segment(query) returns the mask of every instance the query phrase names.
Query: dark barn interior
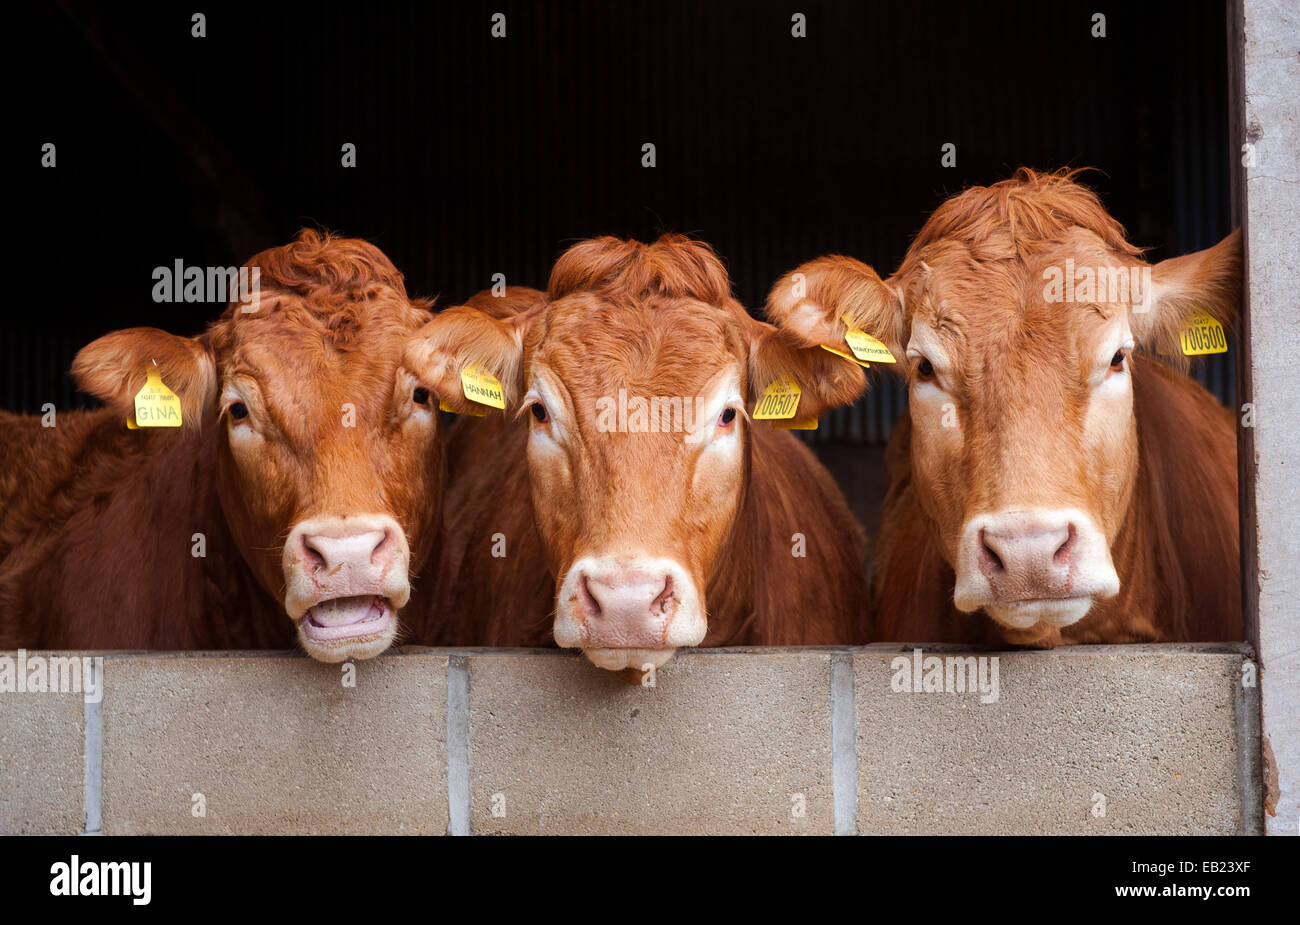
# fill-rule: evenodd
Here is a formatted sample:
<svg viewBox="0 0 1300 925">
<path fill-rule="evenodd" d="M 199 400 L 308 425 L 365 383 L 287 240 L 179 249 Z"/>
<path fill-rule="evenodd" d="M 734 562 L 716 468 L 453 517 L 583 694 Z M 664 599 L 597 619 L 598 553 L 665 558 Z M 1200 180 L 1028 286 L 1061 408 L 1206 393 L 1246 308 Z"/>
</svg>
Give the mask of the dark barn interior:
<svg viewBox="0 0 1300 925">
<path fill-rule="evenodd" d="M 948 193 L 1005 178 L 1017 167 L 1093 166 L 1088 181 L 1153 261 L 1208 246 L 1230 231 L 1225 12 L 1221 3 L 1170 0 L 1106 9 L 1106 36 L 1093 37 L 1094 3 L 734 3 L 648 2 L 206 5 L 206 37 L 193 38 L 190 8 L 63 2 L 27 10 L 19 35 L 41 72 L 15 94 L 20 154 L 14 226 L 23 273 L 38 294 L 8 306 L 0 330 L 0 407 L 27 412 L 83 405 L 65 373 L 78 347 L 113 329 L 144 324 L 193 335 L 221 312 L 220 304 L 154 303 L 152 269 L 175 264 L 228 267 L 312 224 L 371 239 L 405 272 L 410 290 L 450 305 L 491 284 L 492 274 L 543 288 L 553 259 L 571 242 L 600 233 L 652 239 L 663 230 L 690 233 L 712 243 L 730 268 L 738 298 L 756 311 L 777 276 L 815 255 L 842 251 L 890 273 L 927 215 Z M 892 381 L 880 381 L 868 397 L 809 436 L 838 477 L 870 532 L 880 498 L 880 447 L 904 399 Z M 1198 375 L 1227 403 L 1235 391 L 1231 353 L 1198 365 Z M 807 37 L 791 37 L 794 11 L 807 15 Z M 57 167 L 41 167 L 41 145 L 56 144 Z M 506 14 L 506 38 L 491 36 L 493 13 Z M 956 145 L 956 166 L 941 166 L 941 146 Z M 356 145 L 356 167 L 340 165 L 345 143 Z M 646 142 L 656 145 L 656 167 L 640 165 Z"/>
</svg>

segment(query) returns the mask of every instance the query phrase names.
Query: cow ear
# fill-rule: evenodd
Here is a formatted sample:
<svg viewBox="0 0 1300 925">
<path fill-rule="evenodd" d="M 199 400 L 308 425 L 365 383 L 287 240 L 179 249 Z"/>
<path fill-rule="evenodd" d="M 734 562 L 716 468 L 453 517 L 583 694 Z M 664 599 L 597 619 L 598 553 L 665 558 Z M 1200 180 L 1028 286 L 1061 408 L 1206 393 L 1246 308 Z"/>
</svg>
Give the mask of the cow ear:
<svg viewBox="0 0 1300 925">
<path fill-rule="evenodd" d="M 414 334 L 405 351 L 405 364 L 427 388 L 434 392 L 444 406 L 459 413 L 471 413 L 482 408 L 465 398 L 461 374 L 466 367 L 475 366 L 496 378 L 500 382 L 507 409 L 516 402 L 522 387 L 523 365 L 523 340 L 534 312 L 524 311 L 502 317 L 471 304 L 446 308 Z"/>
<path fill-rule="evenodd" d="M 850 352 L 845 338 L 850 328 L 862 331 L 883 343 L 896 361 L 901 360 L 905 346 L 903 306 L 900 293 L 880 278 L 871 267 L 855 259 L 842 256 L 826 256 L 808 262 L 783 276 L 773 287 L 767 300 L 767 318 L 802 345 L 824 347 L 844 353 Z M 887 364 L 897 371 L 902 368 L 901 362 Z"/>
<path fill-rule="evenodd" d="M 790 331 L 753 320 L 749 342 L 749 394 L 746 398 L 751 407 L 759 402 L 767 387 L 783 379 L 792 380 L 801 392 L 794 418 L 800 420 L 818 417 L 837 407 L 851 403 L 865 391 L 867 383 L 863 368 L 856 363 L 816 346 L 803 345 Z"/>
<path fill-rule="evenodd" d="M 1242 255 L 1241 232 L 1239 228 L 1213 247 L 1159 262 L 1152 267 L 1150 284 L 1140 304 L 1134 305 L 1130 315 L 1131 329 L 1138 344 L 1177 359 L 1182 357 L 1180 334 L 1196 314 L 1208 314 L 1227 330 L 1235 322 L 1242 297 Z"/>
<path fill-rule="evenodd" d="M 157 368 L 162 383 L 180 398 L 183 426 L 196 427 L 200 425 L 205 411 L 215 404 L 217 389 L 215 364 L 206 337 L 185 338 L 154 328 L 133 328 L 114 332 L 99 338 L 79 351 L 73 362 L 71 374 L 79 389 L 99 398 L 127 418 L 134 413 L 135 396 L 146 383 L 148 369 Z"/>
</svg>

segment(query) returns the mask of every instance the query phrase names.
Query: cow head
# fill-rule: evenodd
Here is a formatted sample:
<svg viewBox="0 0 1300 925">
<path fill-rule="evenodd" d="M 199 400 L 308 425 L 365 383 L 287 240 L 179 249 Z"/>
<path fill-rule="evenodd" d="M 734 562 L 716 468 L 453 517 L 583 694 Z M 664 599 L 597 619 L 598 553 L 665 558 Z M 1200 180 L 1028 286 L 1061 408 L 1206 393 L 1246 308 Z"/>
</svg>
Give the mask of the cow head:
<svg viewBox="0 0 1300 925">
<path fill-rule="evenodd" d="M 753 320 L 731 296 L 729 276 L 709 246 L 680 236 L 666 236 L 651 245 L 611 238 L 592 239 L 570 248 L 553 268 L 548 293 L 515 291 L 499 304 L 515 310 L 483 310 L 495 301 L 485 297 L 440 313 L 407 360 L 439 398 L 458 410 L 467 410 L 460 376 L 467 365 L 481 366 L 499 379 L 517 426 L 528 427 L 527 459 L 534 514 L 556 584 L 554 638 L 561 647 L 581 648 L 594 664 L 612 670 L 660 665 L 679 647 L 700 644 L 707 633 L 706 590 L 741 506 L 749 461 L 749 407 L 770 382 L 787 375 L 802 387 L 799 416 L 814 416 L 851 398 L 862 389 L 862 370 L 819 349 L 802 347 L 772 326 Z"/>
<path fill-rule="evenodd" d="M 1121 587 L 1110 551 L 1130 506 L 1138 462 L 1132 375 L 1140 363 L 1158 362 L 1141 351 L 1180 355 L 1179 333 L 1195 311 L 1205 312 L 1227 325 L 1239 300 L 1240 242 L 1236 233 L 1208 250 L 1148 265 L 1092 192 L 1062 173 L 1041 176 L 1023 167 L 1012 180 L 966 191 L 946 201 L 927 221 L 896 275 L 882 282 L 869 267 L 845 257 L 820 258 L 795 270 L 807 296 L 794 295 L 794 273 L 777 283 L 770 297 L 770 312 L 808 341 L 843 341 L 843 317 L 889 344 L 910 387 L 912 485 L 942 554 L 956 574 L 954 605 L 965 613 L 982 610 L 1001 625 L 1010 643 L 1049 642 Z"/>
<path fill-rule="evenodd" d="M 305 229 L 292 244 L 258 253 L 246 266 L 260 271 L 260 289 L 245 303 L 234 302 L 203 336 L 188 339 L 154 329 L 130 329 L 109 334 L 81 350 L 72 369 L 79 385 L 127 415 L 150 367 L 181 400 L 184 428 L 200 428 L 216 440 L 218 495 L 230 533 L 261 586 L 282 603 L 306 652 L 327 663 L 378 655 L 398 634 L 398 613 L 410 596 L 410 575 L 427 557 L 440 510 L 443 475 L 441 423 L 429 395 L 402 364 L 407 341 L 429 318 L 428 303 L 408 298 L 401 275 L 382 252 L 363 240 L 330 237 Z"/>
</svg>

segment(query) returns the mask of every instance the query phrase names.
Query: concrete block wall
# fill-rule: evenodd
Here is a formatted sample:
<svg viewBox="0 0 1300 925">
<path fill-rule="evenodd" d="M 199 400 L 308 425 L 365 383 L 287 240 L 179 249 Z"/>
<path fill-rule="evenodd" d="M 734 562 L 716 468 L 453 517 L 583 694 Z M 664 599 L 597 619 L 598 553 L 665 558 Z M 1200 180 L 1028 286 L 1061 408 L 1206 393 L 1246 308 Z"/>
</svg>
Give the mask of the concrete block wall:
<svg viewBox="0 0 1300 925">
<path fill-rule="evenodd" d="M 348 668 L 272 653 L 104 654 L 102 703 L 86 704 L 80 694 L 0 693 L 0 833 L 208 834 L 257 833 L 559 834 L 564 833 L 890 834 L 897 833 L 1255 833 L 1261 823 L 1244 810 L 1258 785 L 1258 701 L 1242 680 L 1246 650 L 1240 646 L 1076 647 L 1047 652 L 977 653 L 926 649 L 925 656 L 998 656 L 998 698 L 987 704 L 975 693 L 908 693 L 894 690 L 911 648 L 884 645 L 854 648 L 696 650 L 679 654 L 648 686 L 631 686 L 567 653 L 529 650 L 403 650 Z"/>
</svg>

